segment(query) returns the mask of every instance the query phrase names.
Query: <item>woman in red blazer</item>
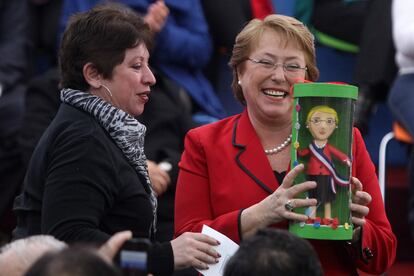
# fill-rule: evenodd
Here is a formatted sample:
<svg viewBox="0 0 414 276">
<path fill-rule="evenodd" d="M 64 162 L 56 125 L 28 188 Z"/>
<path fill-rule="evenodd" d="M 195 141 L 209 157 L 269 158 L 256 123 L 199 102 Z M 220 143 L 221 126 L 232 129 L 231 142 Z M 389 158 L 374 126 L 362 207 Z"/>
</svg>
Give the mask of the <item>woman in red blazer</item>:
<svg viewBox="0 0 414 276">
<path fill-rule="evenodd" d="M 262 228 L 269 227 L 287 228 L 289 220 L 305 221 L 307 216 L 295 213 L 285 207 L 288 202 L 295 207 L 316 206 L 316 199 L 293 199 L 299 193 L 315 188 L 317 183 L 310 181 L 292 186 L 293 179 L 303 168 L 302 164 L 290 170 L 290 144 L 292 100 L 290 88 L 295 82 L 306 79 L 313 81 L 317 79 L 318 73 L 316 66 L 313 36 L 302 23 L 293 18 L 280 15 L 270 15 L 263 20 L 253 19 L 237 36 L 230 64 L 233 68 L 234 76 L 232 85 L 236 97 L 247 107 L 241 114 L 191 130 L 186 136 L 185 148 L 180 165 L 180 172 L 177 185 L 175 213 L 175 231 L 177 236 L 187 231 L 200 232 L 204 223 L 228 236 L 237 243 Z M 352 180 L 355 190 L 350 207 L 355 228 L 353 242 L 335 241 L 311 240 L 318 254 L 326 275 L 352 275 L 357 273 L 357 268 L 372 274 L 381 274 L 391 266 L 395 258 L 396 240 L 386 216 L 374 168 L 359 131 L 354 128 Z"/>
</svg>

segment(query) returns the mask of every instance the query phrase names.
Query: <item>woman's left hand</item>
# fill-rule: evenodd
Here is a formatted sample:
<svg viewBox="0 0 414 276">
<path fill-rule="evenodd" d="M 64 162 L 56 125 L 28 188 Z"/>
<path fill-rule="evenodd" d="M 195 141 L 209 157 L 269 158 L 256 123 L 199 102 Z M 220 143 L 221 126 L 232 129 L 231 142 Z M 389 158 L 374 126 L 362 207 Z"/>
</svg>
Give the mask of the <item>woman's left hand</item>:
<svg viewBox="0 0 414 276">
<path fill-rule="evenodd" d="M 355 225 L 359 226 L 363 226 L 366 222 L 365 218 L 368 214 L 369 212 L 369 208 L 368 206 L 372 199 L 371 195 L 363 190 L 363 187 L 361 182 L 357 178 L 353 177 L 351 181 L 353 186 L 352 197 L 352 203 L 350 204 L 350 208 L 352 216 L 352 223 Z"/>
<path fill-rule="evenodd" d="M 208 264 L 216 264 L 221 256 L 215 249 L 216 246 L 220 244 L 217 240 L 206 235 L 201 233 L 186 232 L 178 237 L 171 241 L 174 259 L 174 266 L 176 270 L 183 269 L 191 266 L 197 269 L 208 269 Z"/>
</svg>

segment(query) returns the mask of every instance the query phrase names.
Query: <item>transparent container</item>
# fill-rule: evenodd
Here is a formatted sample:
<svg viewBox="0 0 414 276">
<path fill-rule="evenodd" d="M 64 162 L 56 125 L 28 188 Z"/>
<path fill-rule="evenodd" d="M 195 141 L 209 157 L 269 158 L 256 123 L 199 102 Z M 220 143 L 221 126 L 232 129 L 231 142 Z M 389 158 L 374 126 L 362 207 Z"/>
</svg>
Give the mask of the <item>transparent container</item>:
<svg viewBox="0 0 414 276">
<path fill-rule="evenodd" d="M 292 168 L 301 163 L 305 165 L 304 172 L 298 175 L 293 183 L 297 184 L 308 180 L 317 182 L 317 188 L 299 195 L 298 198 L 316 198 L 318 202 L 316 207 L 303 208 L 295 208 L 294 212 L 307 215 L 309 219 L 305 222 L 290 222 L 289 230 L 301 237 L 311 239 L 334 240 L 352 240 L 353 228 L 349 206 L 351 199 L 351 187 L 350 180 L 352 173 L 352 133 L 354 105 L 358 95 L 358 87 L 345 84 L 325 83 L 298 83 L 293 86 L 294 104 L 292 116 L 292 131 L 291 164 Z"/>
</svg>

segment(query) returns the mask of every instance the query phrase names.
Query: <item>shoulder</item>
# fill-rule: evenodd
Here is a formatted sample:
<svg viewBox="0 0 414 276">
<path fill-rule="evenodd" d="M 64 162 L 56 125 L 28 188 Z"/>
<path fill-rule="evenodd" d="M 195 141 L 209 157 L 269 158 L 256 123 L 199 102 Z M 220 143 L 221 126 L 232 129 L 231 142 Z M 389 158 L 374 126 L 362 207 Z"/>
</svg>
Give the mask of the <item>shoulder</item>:
<svg viewBox="0 0 414 276">
<path fill-rule="evenodd" d="M 55 148 L 66 149 L 69 151 L 77 149 L 81 147 L 88 147 L 92 146 L 95 149 L 99 147 L 106 148 L 111 144 L 111 140 L 107 133 L 91 115 L 81 110 L 62 103 L 55 117 L 45 132 L 41 139 L 46 146 L 50 149 L 57 149 Z"/>
<path fill-rule="evenodd" d="M 361 133 L 358 128 L 354 127 L 353 130 L 353 147 L 355 151 L 362 149 L 360 148 L 365 149 L 365 145 L 364 140 Z"/>
<path fill-rule="evenodd" d="M 240 115 L 240 114 L 225 118 L 216 122 L 197 127 L 189 131 L 187 135 L 190 136 L 202 136 L 206 138 L 207 139 L 212 139 L 216 137 L 219 137 L 231 135 L 238 119 L 239 119 Z"/>
<path fill-rule="evenodd" d="M 236 116 L 229 117 L 216 122 L 201 126 L 190 130 L 187 134 L 185 140 L 185 151 L 205 152 L 204 153 L 208 152 L 212 153 L 212 151 L 217 152 L 222 150 L 228 146 L 232 144 L 233 132 L 234 128 L 237 124 L 237 120 L 240 115 L 234 115 Z"/>
</svg>

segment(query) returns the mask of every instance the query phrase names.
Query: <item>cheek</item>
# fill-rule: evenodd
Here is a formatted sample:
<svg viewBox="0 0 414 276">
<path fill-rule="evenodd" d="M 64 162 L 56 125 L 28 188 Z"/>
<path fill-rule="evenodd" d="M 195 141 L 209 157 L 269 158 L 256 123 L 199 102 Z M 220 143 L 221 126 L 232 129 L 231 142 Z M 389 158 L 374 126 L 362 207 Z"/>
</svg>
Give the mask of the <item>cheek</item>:
<svg viewBox="0 0 414 276">
<path fill-rule="evenodd" d="M 310 128 L 309 131 L 312 137 L 316 138 L 316 136 L 314 130 Z"/>
<path fill-rule="evenodd" d="M 243 90 L 242 91 L 244 97 L 247 103 L 248 104 L 253 102 L 257 100 L 257 96 L 256 89 L 253 89 L 255 88 L 251 86 L 251 83 L 249 86 L 245 86 Z"/>
<path fill-rule="evenodd" d="M 331 136 L 333 133 L 335 129 L 335 127 L 331 128 L 329 132 L 329 136 Z"/>
</svg>

